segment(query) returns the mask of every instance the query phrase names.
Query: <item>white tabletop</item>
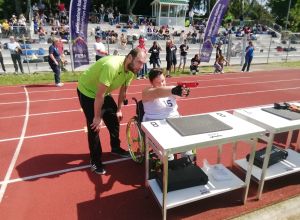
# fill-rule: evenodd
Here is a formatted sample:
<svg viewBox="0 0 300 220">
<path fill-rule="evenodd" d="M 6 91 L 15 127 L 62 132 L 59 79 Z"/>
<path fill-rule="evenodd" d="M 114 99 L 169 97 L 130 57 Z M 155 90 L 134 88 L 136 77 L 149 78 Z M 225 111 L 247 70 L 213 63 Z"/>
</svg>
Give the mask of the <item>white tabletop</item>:
<svg viewBox="0 0 300 220">
<path fill-rule="evenodd" d="M 295 130 L 300 128 L 300 120 L 289 120 L 271 113 L 267 112 L 261 109 L 264 108 L 273 107 L 273 105 L 269 105 L 267 106 L 263 106 L 247 108 L 235 110 L 233 114 L 257 125 L 264 128 L 269 131 L 273 133 L 278 133 L 287 131 L 291 130 Z M 299 105 L 300 105 L 300 103 L 293 103 Z"/>
<path fill-rule="evenodd" d="M 142 128 L 145 133 L 147 138 L 151 142 L 150 145 L 154 145 L 159 150 L 161 154 L 167 154 L 183 152 L 189 150 L 196 148 L 202 147 L 213 146 L 226 143 L 229 143 L 241 140 L 247 140 L 261 136 L 265 133 L 265 129 L 264 129 L 246 121 L 231 114 L 223 111 L 221 112 L 214 112 L 203 114 L 201 115 L 210 115 L 233 128 L 228 130 L 193 135 L 187 136 L 181 136 L 166 120 L 152 121 L 142 123 Z M 184 117 L 190 117 L 188 116 L 181 116 Z"/>
</svg>

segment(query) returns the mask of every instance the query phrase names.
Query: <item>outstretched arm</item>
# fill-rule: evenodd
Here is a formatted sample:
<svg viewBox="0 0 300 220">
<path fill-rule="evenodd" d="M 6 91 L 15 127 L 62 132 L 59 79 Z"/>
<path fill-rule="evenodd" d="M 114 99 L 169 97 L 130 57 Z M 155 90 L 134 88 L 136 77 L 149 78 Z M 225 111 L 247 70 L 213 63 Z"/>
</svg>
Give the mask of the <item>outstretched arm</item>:
<svg viewBox="0 0 300 220">
<path fill-rule="evenodd" d="M 184 87 L 180 85 L 174 87 L 172 86 L 167 86 L 154 88 L 152 87 L 144 89 L 144 90 L 142 93 L 142 100 L 145 101 L 150 101 L 158 98 L 167 97 L 172 95 L 183 96 L 187 96 L 189 93 L 189 89 Z"/>
</svg>

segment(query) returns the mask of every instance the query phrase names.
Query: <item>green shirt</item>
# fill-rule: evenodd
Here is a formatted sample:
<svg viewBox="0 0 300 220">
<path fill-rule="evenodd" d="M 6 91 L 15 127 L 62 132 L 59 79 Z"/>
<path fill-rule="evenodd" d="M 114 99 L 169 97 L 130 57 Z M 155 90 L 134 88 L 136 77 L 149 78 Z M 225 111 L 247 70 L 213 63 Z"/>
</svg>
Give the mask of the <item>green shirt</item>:
<svg viewBox="0 0 300 220">
<path fill-rule="evenodd" d="M 91 98 L 95 98 L 98 88 L 99 82 L 107 86 L 106 95 L 119 88 L 123 85 L 128 86 L 134 77 L 134 73 L 130 71 L 126 72 L 124 70 L 124 65 L 123 65 L 125 57 L 123 56 L 107 56 L 102 58 L 88 68 L 80 77 L 78 81 L 78 88 L 80 92 L 86 96 Z"/>
</svg>

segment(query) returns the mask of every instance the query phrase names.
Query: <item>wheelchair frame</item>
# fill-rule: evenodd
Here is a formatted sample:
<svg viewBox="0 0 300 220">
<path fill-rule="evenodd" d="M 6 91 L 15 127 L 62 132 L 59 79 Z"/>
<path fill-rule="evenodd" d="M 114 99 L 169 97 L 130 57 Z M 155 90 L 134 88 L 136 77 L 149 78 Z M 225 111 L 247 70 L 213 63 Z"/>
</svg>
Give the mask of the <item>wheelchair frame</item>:
<svg viewBox="0 0 300 220">
<path fill-rule="evenodd" d="M 129 152 L 133 161 L 138 163 L 142 163 L 144 161 L 145 155 L 145 149 L 144 134 L 141 128 L 141 124 L 143 117 L 144 112 L 143 111 L 143 105 L 141 99 L 139 102 L 135 97 L 131 98 L 135 101 L 136 105 L 136 115 L 131 118 L 130 119 L 127 124 L 126 131 L 126 138 Z"/>
</svg>

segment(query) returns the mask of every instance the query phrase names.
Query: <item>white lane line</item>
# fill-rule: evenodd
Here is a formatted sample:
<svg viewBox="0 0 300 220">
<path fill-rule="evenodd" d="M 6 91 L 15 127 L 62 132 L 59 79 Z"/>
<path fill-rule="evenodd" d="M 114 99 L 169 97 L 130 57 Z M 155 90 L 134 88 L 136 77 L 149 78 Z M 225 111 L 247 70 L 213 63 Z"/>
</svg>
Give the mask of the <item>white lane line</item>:
<svg viewBox="0 0 300 220">
<path fill-rule="evenodd" d="M 77 166 L 77 167 L 60 170 L 35 175 L 19 178 L 18 178 L 0 182 L 0 185 L 4 184 L 8 185 L 7 184 L 13 183 L 30 180 L 37 179 L 43 177 L 51 176 L 54 175 L 61 174 L 74 171 L 85 169 L 90 167 L 90 165 L 84 165 L 82 166 Z M 117 159 L 104 162 L 102 163 L 106 165 L 108 164 L 112 164 L 124 161 L 131 160 L 131 158 L 120 158 L 122 159 Z"/>
<path fill-rule="evenodd" d="M 38 116 L 44 115 L 57 114 L 66 113 L 82 111 L 79 109 L 74 109 L 72 110 L 57 111 L 51 112 L 43 112 L 41 113 L 29 114 L 29 117 Z M 26 115 L 16 115 L 14 116 L 10 116 L 0 117 L 0 121 L 2 119 L 9 119 L 21 117 L 23 117 Z"/>
<path fill-rule="evenodd" d="M 192 98 L 188 98 L 180 99 L 180 101 L 186 101 L 198 99 L 202 99 L 215 98 L 226 96 L 230 96 L 243 95 L 251 94 L 262 93 L 270 92 L 281 91 L 293 90 L 300 89 L 300 87 L 293 87 L 291 88 L 274 89 L 272 90 L 264 90 L 248 92 L 234 93 L 225 94 L 219 95 L 198 97 Z"/>
<path fill-rule="evenodd" d="M 75 91 L 75 89 L 57 89 L 59 90 L 54 89 L 52 90 L 43 90 L 31 91 L 27 92 L 30 94 L 37 93 L 44 93 L 55 92 L 70 91 Z M 20 94 L 24 94 L 24 92 L 11 92 L 7 93 L 1 93 L 0 96 L 5 95 L 13 95 Z"/>
<path fill-rule="evenodd" d="M 286 82 L 292 81 L 292 82 L 300 80 L 299 78 L 296 78 L 292 79 L 279 80 L 267 81 L 262 81 L 256 82 L 242 83 L 224 84 L 215 85 L 209 86 L 200 86 L 192 89 L 194 90 L 198 89 L 215 88 L 221 87 L 238 86 L 248 85 L 265 84 L 275 83 Z M 32 103 L 38 102 L 55 101 L 65 100 L 72 99 L 77 99 L 77 95 L 76 97 L 70 97 L 64 98 L 54 99 L 36 100 L 30 102 Z M 19 104 L 25 103 L 23 102 L 25 101 L 21 101 L 17 102 L 6 102 L 0 103 L 0 105 Z M 141 92 L 128 92 L 127 95 L 133 95 L 140 94 L 143 92 L 139 91 Z M 175 82 L 171 82 L 167 84 L 170 85 L 176 84 Z M 119 94 L 117 93 L 112 93 L 113 96 L 117 96 Z M 201 81 L 198 80 L 200 83 L 201 85 Z M 237 78 L 232 78 L 235 79 Z M 202 80 L 205 81 L 207 80 Z M 219 80 L 221 80 L 220 78 Z M 48 90 L 47 92 L 49 92 Z"/>
<path fill-rule="evenodd" d="M 41 137 L 48 136 L 57 135 L 69 133 L 80 132 L 84 131 L 84 129 L 79 129 L 75 130 L 63 131 L 59 132 L 47 133 L 35 135 L 22 137 L 24 138 L 22 139 L 28 139 Z M 18 140 L 20 139 L 19 137 L 15 137 L 15 138 L 2 139 L 1 138 L 0 143 L 3 142 Z"/>
<path fill-rule="evenodd" d="M 21 148 L 23 143 L 25 134 L 27 127 L 29 117 L 29 113 L 30 103 L 29 96 L 26 87 L 24 87 L 26 98 L 26 113 L 25 117 L 21 134 L 18 144 L 8 169 L 4 179 L 4 183 L 4 184 L 1 185 L 0 192 L 0 204 L 2 200 L 7 187 L 7 183 L 5 183 L 6 182 L 10 179 L 13 169 L 16 163 L 18 157 L 20 153 Z"/>
<path fill-rule="evenodd" d="M 283 91 L 300 89 L 300 87 L 295 87 L 291 88 L 287 88 L 270 90 L 265 90 L 250 92 L 236 93 L 226 94 L 211 96 L 206 96 L 200 97 L 179 99 L 178 101 L 185 101 L 201 99 L 215 98 L 222 97 L 240 95 L 262 93 L 268 92 Z M 74 130 L 59 132 L 49 133 L 37 135 L 29 136 L 24 137 L 27 138 L 32 138 L 46 136 L 60 134 L 76 132 L 80 131 L 84 131 L 84 129 L 77 129 L 79 130 Z M 18 136 L 17 138 L 13 138 L 5 139 L 0 140 L 0 142 L 3 142 L 17 140 L 20 138 Z M 135 106 L 135 104 L 130 104 L 126 106 L 128 107 L 131 106 Z M 122 124 L 120 125 L 125 125 L 126 123 Z"/>
<path fill-rule="evenodd" d="M 37 100 L 31 101 L 31 103 L 40 102 L 56 101 L 67 100 L 74 99 L 78 99 L 78 97 L 70 97 L 66 98 L 63 98 L 53 99 Z M 20 101 L 18 102 L 8 102 L 0 103 L 0 105 L 4 105 L 15 104 L 21 104 L 26 102 L 24 101 Z"/>
</svg>

